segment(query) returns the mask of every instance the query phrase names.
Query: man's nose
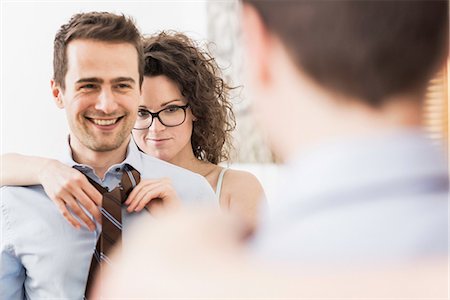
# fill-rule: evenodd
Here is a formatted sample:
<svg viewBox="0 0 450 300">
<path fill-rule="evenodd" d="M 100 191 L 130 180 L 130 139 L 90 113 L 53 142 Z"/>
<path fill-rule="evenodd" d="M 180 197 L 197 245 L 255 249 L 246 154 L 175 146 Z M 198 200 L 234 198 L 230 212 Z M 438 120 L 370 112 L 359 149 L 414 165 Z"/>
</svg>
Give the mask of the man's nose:
<svg viewBox="0 0 450 300">
<path fill-rule="evenodd" d="M 114 94 L 108 89 L 102 89 L 98 97 L 97 104 L 96 102 L 95 108 L 105 113 L 105 114 L 109 114 L 114 112 L 117 110 L 118 106 Z"/>
</svg>

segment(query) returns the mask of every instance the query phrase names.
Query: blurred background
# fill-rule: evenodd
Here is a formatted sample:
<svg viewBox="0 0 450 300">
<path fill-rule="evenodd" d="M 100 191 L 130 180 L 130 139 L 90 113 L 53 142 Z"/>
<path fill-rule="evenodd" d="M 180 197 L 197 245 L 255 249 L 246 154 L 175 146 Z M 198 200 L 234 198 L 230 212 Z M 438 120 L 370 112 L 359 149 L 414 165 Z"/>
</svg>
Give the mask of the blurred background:
<svg viewBox="0 0 450 300">
<path fill-rule="evenodd" d="M 16 152 L 27 154 L 55 157 L 64 145 L 68 131 L 63 110 L 58 110 L 53 101 L 50 91 L 50 80 L 52 76 L 52 64 L 53 38 L 60 25 L 68 21 L 71 15 L 85 11 L 107 11 L 126 14 L 133 17 L 142 33 L 150 34 L 163 30 L 174 30 L 181 31 L 198 41 L 201 46 L 207 48 L 216 58 L 223 71 L 225 79 L 233 86 L 238 86 L 233 95 L 234 108 L 237 120 L 237 126 L 234 136 L 235 153 L 231 162 L 232 167 L 247 170 L 255 174 L 263 184 L 269 199 L 273 199 L 272 188 L 276 185 L 279 169 L 277 160 L 266 145 L 262 136 L 249 113 L 249 104 L 252 99 L 248 99 L 243 81 L 243 69 L 242 52 L 240 47 L 239 10 L 239 4 L 236 0 L 212 1 L 195 1 L 191 0 L 163 1 L 11 1 L 2 0 L 1 5 L 1 76 L 0 84 L 1 98 L 1 153 Z M 436 143 L 443 143 L 448 150 L 448 92 L 449 86 L 448 65 L 430 82 L 426 99 L 423 119 L 430 136 Z"/>
</svg>

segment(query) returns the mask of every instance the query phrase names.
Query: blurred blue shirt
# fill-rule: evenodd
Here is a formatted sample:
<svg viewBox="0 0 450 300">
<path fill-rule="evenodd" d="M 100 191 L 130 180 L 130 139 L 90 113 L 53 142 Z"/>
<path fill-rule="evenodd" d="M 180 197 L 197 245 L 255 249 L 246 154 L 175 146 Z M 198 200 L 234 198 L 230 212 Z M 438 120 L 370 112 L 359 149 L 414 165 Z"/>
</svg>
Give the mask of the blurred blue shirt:
<svg viewBox="0 0 450 300">
<path fill-rule="evenodd" d="M 9 300 L 18 299 L 83 299 L 87 277 L 92 255 L 97 239 L 101 231 L 99 223 L 95 232 L 89 232 L 84 226 L 79 230 L 72 227 L 63 217 L 56 206 L 46 195 L 42 186 L 22 187 L 5 187 L 1 188 L 0 212 L 1 220 L 0 263 L 0 298 Z M 140 172 L 141 178 L 148 179 L 167 177 L 171 178 L 175 189 L 184 203 L 200 203 L 217 205 L 217 200 L 211 187 L 202 176 L 165 162 L 146 155 L 138 150 L 135 144 L 131 141 L 128 147 L 126 159 L 120 164 L 114 165 L 109 168 L 103 181 L 98 178 L 91 167 L 78 164 L 73 161 L 69 152 L 61 161 L 80 170 L 88 176 L 109 189 L 113 189 L 120 181 L 123 165 L 128 164 Z M 139 219 L 151 217 L 147 211 L 129 214 L 124 207 L 123 212 L 124 233 L 123 238 L 123 252 L 126 253 L 127 233 L 130 227 Z"/>
<path fill-rule="evenodd" d="M 269 218 L 252 244 L 253 250 L 266 259 L 305 266 L 317 266 L 375 264 L 405 263 L 424 258 L 448 257 L 448 188 L 449 182 L 447 162 L 441 149 L 427 138 L 423 132 L 412 129 L 374 135 L 327 143 L 307 153 L 303 153 L 284 167 L 282 184 L 277 191 L 278 199 L 273 199 Z"/>
</svg>

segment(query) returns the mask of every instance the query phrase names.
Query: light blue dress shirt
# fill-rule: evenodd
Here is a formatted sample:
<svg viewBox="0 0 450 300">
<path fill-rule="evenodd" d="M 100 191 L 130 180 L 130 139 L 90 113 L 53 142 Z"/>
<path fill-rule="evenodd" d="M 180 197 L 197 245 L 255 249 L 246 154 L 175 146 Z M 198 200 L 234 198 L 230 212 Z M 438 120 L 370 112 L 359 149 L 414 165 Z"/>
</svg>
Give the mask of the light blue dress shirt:
<svg viewBox="0 0 450 300">
<path fill-rule="evenodd" d="M 448 170 L 443 151 L 432 144 L 419 129 L 376 134 L 348 140 L 331 142 L 299 156 L 285 166 L 282 183 L 278 190 L 279 199 L 274 199 L 269 217 L 252 245 L 254 251 L 266 259 L 309 267 L 340 265 L 353 266 L 373 264 L 378 266 L 394 263 L 407 263 L 420 259 L 448 256 Z"/>
<path fill-rule="evenodd" d="M 83 299 L 87 277 L 93 251 L 102 227 L 98 224 L 95 232 L 89 232 L 85 227 L 79 230 L 75 229 L 64 219 L 56 206 L 46 195 L 41 186 L 23 187 L 12 187 L 6 186 L 1 188 L 0 212 L 1 220 L 0 261 L 0 298 L 9 300 L 20 299 Z M 184 169 L 146 155 L 138 150 L 133 141 L 129 143 L 126 159 L 121 163 L 110 167 L 107 172 L 103 181 L 98 178 L 89 166 L 77 164 L 73 161 L 69 152 L 62 161 L 80 170 L 88 176 L 109 189 L 113 189 L 120 181 L 123 165 L 128 164 L 140 172 L 142 179 L 149 179 L 167 177 L 172 179 L 173 186 L 184 203 L 213 205 L 217 205 L 217 200 L 211 187 L 203 177 Z M 127 233 L 136 221 L 143 218 L 151 218 L 150 214 L 145 210 L 139 213 L 127 213 L 124 207 L 123 212 L 123 250 L 126 251 Z"/>
</svg>

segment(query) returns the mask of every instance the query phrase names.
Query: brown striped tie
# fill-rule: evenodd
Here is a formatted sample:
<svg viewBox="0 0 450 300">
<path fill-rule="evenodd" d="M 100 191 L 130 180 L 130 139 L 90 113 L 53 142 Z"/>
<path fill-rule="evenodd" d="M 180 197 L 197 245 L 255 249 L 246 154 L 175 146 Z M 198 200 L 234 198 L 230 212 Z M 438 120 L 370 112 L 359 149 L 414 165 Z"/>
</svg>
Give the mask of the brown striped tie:
<svg viewBox="0 0 450 300">
<path fill-rule="evenodd" d="M 125 165 L 121 181 L 118 187 L 109 192 L 107 189 L 101 186 L 89 178 L 89 181 L 102 193 L 103 197 L 101 210 L 102 216 L 102 231 L 98 239 L 91 262 L 85 293 L 85 299 L 88 299 L 92 292 L 94 280 L 104 263 L 110 264 L 109 254 L 113 247 L 120 249 L 122 242 L 122 218 L 121 207 L 134 187 L 140 182 L 140 173 L 128 165 Z"/>
</svg>

